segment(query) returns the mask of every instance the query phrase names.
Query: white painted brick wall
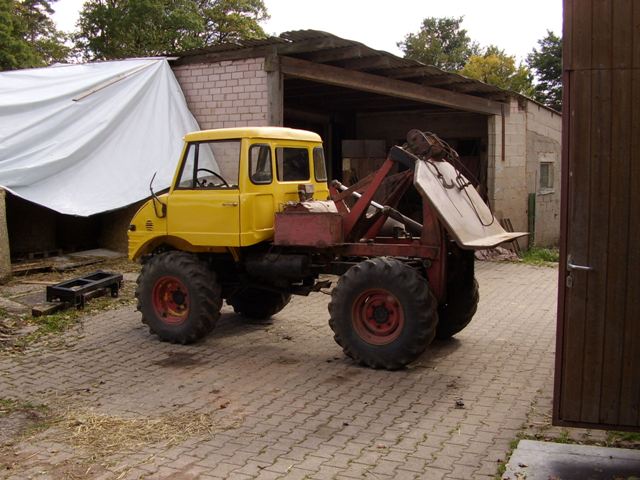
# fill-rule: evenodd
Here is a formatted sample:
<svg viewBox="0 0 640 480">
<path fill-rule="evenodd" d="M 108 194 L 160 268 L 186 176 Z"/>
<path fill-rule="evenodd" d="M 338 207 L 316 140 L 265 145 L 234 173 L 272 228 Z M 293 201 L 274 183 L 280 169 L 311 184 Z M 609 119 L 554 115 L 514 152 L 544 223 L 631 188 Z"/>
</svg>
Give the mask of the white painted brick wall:
<svg viewBox="0 0 640 480">
<path fill-rule="evenodd" d="M 185 65 L 173 67 L 174 73 L 183 90 L 188 106 L 202 129 L 254 126 L 267 126 L 268 100 L 267 75 L 265 71 L 263 57 L 239 60 Z"/>
</svg>

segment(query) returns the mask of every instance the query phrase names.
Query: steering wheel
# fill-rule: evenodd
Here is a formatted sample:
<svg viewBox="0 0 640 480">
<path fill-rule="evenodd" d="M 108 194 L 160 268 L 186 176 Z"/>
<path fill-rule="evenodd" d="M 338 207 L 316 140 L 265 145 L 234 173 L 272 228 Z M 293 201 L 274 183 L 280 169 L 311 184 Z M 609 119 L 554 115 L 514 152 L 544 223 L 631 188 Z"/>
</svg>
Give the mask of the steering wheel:
<svg viewBox="0 0 640 480">
<path fill-rule="evenodd" d="M 211 174 L 215 176 L 221 180 L 223 185 L 227 187 L 230 187 L 226 180 L 219 174 L 211 170 L 204 168 L 198 168 L 196 171 L 196 176 L 201 171 L 203 171 Z M 203 179 L 201 183 L 196 180 L 197 184 L 202 187 L 206 186 L 206 180 Z"/>
</svg>

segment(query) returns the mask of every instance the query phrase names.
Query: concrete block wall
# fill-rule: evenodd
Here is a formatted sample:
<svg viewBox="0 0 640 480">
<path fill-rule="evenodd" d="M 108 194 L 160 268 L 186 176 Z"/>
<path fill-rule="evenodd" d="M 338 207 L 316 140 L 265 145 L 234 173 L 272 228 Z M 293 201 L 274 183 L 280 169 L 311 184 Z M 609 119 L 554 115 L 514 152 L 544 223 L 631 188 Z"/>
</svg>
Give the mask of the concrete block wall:
<svg viewBox="0 0 640 480">
<path fill-rule="evenodd" d="M 555 246 L 559 243 L 560 231 L 561 168 L 561 139 L 562 119 L 560 114 L 551 111 L 532 102 L 527 102 L 527 180 L 528 192 L 536 194 L 535 229 L 535 244 L 541 246 Z M 553 163 L 553 189 L 541 189 L 539 180 L 540 172 L 540 165 L 543 161 Z"/>
<path fill-rule="evenodd" d="M 527 195 L 526 172 L 526 108 L 516 99 L 512 99 L 504 116 L 505 128 L 504 136 L 505 152 L 504 159 L 502 155 L 502 117 L 497 115 L 489 118 L 488 127 L 488 180 L 489 196 L 492 207 L 498 219 L 509 218 L 516 231 L 527 231 Z M 521 246 L 526 246 L 526 240 L 520 240 Z"/>
<path fill-rule="evenodd" d="M 264 68 L 264 58 L 251 58 L 248 59 L 210 63 L 202 63 L 174 66 L 173 71 L 183 91 L 189 108 L 202 129 L 253 126 L 268 126 L 269 101 L 268 92 L 267 73 Z"/>
</svg>

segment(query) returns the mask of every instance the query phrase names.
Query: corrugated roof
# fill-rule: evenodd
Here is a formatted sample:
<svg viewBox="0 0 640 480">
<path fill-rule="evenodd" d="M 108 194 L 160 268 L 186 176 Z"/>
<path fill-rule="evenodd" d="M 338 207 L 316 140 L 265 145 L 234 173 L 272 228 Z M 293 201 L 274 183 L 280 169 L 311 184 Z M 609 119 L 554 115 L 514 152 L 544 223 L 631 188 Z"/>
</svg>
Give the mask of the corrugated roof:
<svg viewBox="0 0 640 480">
<path fill-rule="evenodd" d="M 180 53 L 177 63 L 188 63 L 206 60 L 211 61 L 274 54 L 309 60 L 315 62 L 378 75 L 386 77 L 486 98 L 505 101 L 509 96 L 520 95 L 455 73 L 446 72 L 438 68 L 413 60 L 402 58 L 385 51 L 376 50 L 359 42 L 342 38 L 326 32 L 315 30 L 287 31 L 278 36 L 255 40 L 244 40 L 234 43 L 222 44 L 191 51 Z"/>
</svg>

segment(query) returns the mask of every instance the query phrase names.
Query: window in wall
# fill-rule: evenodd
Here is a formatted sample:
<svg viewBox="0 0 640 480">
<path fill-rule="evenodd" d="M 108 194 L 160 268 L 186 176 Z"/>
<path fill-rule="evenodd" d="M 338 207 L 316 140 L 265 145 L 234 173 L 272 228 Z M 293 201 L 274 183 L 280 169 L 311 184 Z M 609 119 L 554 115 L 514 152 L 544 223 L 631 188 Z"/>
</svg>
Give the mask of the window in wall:
<svg viewBox="0 0 640 480">
<path fill-rule="evenodd" d="M 554 164 L 551 162 L 540 162 L 540 182 L 539 184 L 541 193 L 553 191 L 554 185 L 554 179 L 553 170 Z"/>
</svg>

